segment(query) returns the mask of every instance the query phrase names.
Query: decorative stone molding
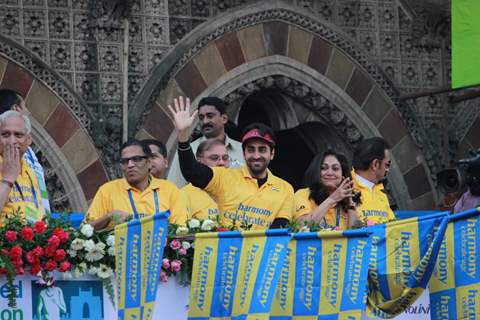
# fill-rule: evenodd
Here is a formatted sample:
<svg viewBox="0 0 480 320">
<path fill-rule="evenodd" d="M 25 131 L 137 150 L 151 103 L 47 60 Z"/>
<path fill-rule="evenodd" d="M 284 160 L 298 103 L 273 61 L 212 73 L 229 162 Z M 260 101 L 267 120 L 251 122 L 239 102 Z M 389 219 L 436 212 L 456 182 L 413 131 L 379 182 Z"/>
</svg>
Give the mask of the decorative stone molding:
<svg viewBox="0 0 480 320">
<path fill-rule="evenodd" d="M 334 128 L 354 147 L 363 137 L 361 133 L 341 110 L 332 102 L 318 92 L 307 85 L 289 77 L 284 75 L 277 75 L 273 76 L 268 76 L 243 85 L 239 87 L 224 98 L 228 105 L 234 103 L 239 100 L 243 100 L 252 93 L 265 89 L 271 89 L 273 88 L 282 90 L 282 93 L 287 95 L 293 98 L 300 99 L 305 107 L 320 117 L 324 123 L 333 124 Z"/>
<path fill-rule="evenodd" d="M 76 94 L 74 89 L 69 84 L 64 81 L 60 75 L 33 54 L 10 39 L 0 35 L 0 53 L 11 59 L 29 71 L 46 84 L 65 101 L 80 122 L 87 130 L 91 129 L 91 125 L 93 116 L 89 111 L 82 99 Z"/>
</svg>

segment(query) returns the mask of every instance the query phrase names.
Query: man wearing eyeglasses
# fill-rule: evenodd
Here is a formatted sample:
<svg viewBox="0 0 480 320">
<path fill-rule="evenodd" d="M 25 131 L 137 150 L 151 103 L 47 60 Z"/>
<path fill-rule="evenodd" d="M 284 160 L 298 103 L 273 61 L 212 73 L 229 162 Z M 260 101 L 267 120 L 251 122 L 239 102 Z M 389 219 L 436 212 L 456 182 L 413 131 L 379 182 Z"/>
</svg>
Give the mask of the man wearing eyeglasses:
<svg viewBox="0 0 480 320">
<path fill-rule="evenodd" d="M 218 219 L 218 205 L 207 192 L 189 183 L 181 189 L 187 197 L 187 203 L 191 217 L 201 220 L 209 219 L 215 221 Z M 207 139 L 198 146 L 196 154 L 197 161 L 209 167 L 229 167 L 229 156 L 226 148 L 222 141 L 211 139 Z"/>
<path fill-rule="evenodd" d="M 85 220 L 97 230 L 108 228 L 115 224 L 124 222 L 130 218 L 137 219 L 170 209 L 170 223 L 185 225 L 188 215 L 185 201 L 177 187 L 172 183 L 163 179 L 156 179 L 150 175 L 150 159 L 152 154 L 148 145 L 132 139 L 121 147 L 120 167 L 124 177 L 106 183 L 99 188 L 90 206 Z"/>
</svg>

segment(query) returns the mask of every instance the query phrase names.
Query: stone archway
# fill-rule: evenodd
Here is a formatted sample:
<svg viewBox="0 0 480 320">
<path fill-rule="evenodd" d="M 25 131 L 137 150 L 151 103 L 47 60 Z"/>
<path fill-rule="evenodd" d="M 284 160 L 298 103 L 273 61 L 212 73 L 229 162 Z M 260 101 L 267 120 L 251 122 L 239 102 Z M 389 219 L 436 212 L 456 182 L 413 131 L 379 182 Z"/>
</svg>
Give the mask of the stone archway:
<svg viewBox="0 0 480 320">
<path fill-rule="evenodd" d="M 334 27 L 306 13 L 279 2 L 269 2 L 259 5 L 244 7 L 241 11 L 231 12 L 217 17 L 214 23 L 204 24 L 180 42 L 176 48 L 153 73 L 152 77 L 144 87 L 133 107 L 138 114 L 145 112 L 145 122 L 141 118 L 131 119 L 139 137 L 154 137 L 172 143 L 174 138 L 171 134 L 173 129 L 167 111 L 167 106 L 176 95 L 186 95 L 194 99 L 210 94 L 226 97 L 236 90 L 266 76 L 285 76 L 301 84 L 300 93 L 306 88 L 315 94 L 311 97 L 313 113 L 318 114 L 323 107 L 322 98 L 329 101 L 331 119 L 344 128 L 347 137 L 383 136 L 392 146 L 393 166 L 391 172 L 393 178 L 392 193 L 401 208 L 432 208 L 436 197 L 432 185 L 428 168 L 425 164 L 421 150 L 409 132 L 410 123 L 406 126 L 402 119 L 410 110 L 397 108 L 396 104 L 398 96 L 395 89 L 381 72 L 356 45 Z"/>
<path fill-rule="evenodd" d="M 58 204 L 57 209 L 72 211 L 85 211 L 99 186 L 108 180 L 107 172 L 102 163 L 88 131 L 90 127 L 91 117 L 85 110 L 81 102 L 72 89 L 68 87 L 58 75 L 25 49 L 5 38 L 0 38 L 0 88 L 7 88 L 15 90 L 25 98 L 27 109 L 31 112 L 32 132 L 34 147 L 46 172 L 47 187 L 50 191 L 50 199 L 53 205 Z"/>
</svg>

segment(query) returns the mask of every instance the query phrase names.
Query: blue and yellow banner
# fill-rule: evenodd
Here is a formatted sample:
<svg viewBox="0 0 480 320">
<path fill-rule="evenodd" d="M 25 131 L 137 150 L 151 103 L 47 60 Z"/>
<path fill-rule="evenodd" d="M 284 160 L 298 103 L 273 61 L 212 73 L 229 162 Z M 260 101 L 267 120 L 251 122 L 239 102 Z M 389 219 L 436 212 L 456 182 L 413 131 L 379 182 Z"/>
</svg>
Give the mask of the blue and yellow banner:
<svg viewBox="0 0 480 320">
<path fill-rule="evenodd" d="M 163 255 L 164 246 L 168 229 L 168 221 L 169 211 L 146 217 L 139 220 L 135 220 L 119 225 L 115 229 L 116 263 L 116 275 L 118 294 L 118 319 L 152 319 L 154 308 L 154 302 L 159 280 Z"/>
<path fill-rule="evenodd" d="M 451 216 L 444 240 L 441 245 L 437 263 L 429 285 L 431 312 L 432 319 L 480 319 L 480 207 L 460 213 Z"/>
<path fill-rule="evenodd" d="M 433 271 L 448 224 L 448 212 L 442 212 L 431 215 L 408 219 L 368 228 L 373 231 L 371 238 L 372 245 L 369 268 L 367 310 L 370 315 L 388 318 L 400 314 L 422 294 L 428 284 Z"/>
<path fill-rule="evenodd" d="M 337 231 L 312 233 L 314 232 L 294 234 L 287 251 L 287 258 L 283 264 L 272 307 L 270 319 L 278 320 L 297 319 L 360 319 L 366 305 L 366 284 L 370 249 L 369 232 L 364 230 L 350 230 L 341 232 Z"/>
<path fill-rule="evenodd" d="M 271 230 L 236 232 L 205 233 L 196 235 L 194 264 L 193 269 L 190 296 L 189 319 L 268 319 L 275 290 L 287 252 L 287 248 L 290 238 L 288 230 Z"/>
</svg>

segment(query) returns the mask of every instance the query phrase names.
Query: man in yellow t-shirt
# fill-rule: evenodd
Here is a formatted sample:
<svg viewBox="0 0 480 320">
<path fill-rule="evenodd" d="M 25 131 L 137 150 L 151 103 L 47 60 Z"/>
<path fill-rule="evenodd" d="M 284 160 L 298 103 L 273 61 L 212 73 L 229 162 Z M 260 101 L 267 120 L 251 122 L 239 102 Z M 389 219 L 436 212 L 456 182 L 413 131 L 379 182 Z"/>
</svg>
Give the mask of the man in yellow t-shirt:
<svg viewBox="0 0 480 320">
<path fill-rule="evenodd" d="M 85 220 L 93 225 L 95 229 L 102 229 L 126 220 L 131 217 L 135 219 L 170 209 L 170 222 L 182 225 L 186 223 L 188 215 L 185 201 L 177 187 L 169 181 L 154 178 L 149 174 L 150 166 L 149 160 L 151 155 L 148 145 L 132 139 L 121 147 L 120 165 L 124 178 L 114 180 L 106 183 L 99 188 L 90 206 Z"/>
<path fill-rule="evenodd" d="M 0 115 L 0 153 L 2 157 L 2 161 L 0 175 L 0 204 L 1 208 L 0 219 L 1 224 L 4 218 L 19 213 L 23 219 L 32 222 L 41 219 L 44 213 L 41 200 L 41 195 L 35 173 L 27 164 L 23 157 L 32 140 L 30 135 L 31 129 L 31 125 L 27 116 L 15 111 L 8 111 Z"/>
<path fill-rule="evenodd" d="M 246 128 L 242 140 L 243 153 L 246 164 L 239 168 L 224 168 L 220 167 L 210 168 L 196 161 L 189 143 L 189 129 L 193 124 L 196 113 L 190 114 L 190 102 L 187 97 L 185 104 L 182 96 L 174 100 L 175 109 L 169 106 L 174 118 L 174 124 L 178 131 L 178 151 L 180 166 L 184 177 L 194 185 L 205 190 L 217 199 L 220 215 L 220 223 L 224 226 L 230 226 L 234 223 L 238 226 L 248 226 L 254 229 L 261 229 L 286 227 L 292 218 L 294 209 L 293 188 L 289 183 L 273 175 L 267 168 L 274 155 L 274 149 L 275 143 L 273 131 L 268 127 L 262 124 L 253 124 Z"/>
<path fill-rule="evenodd" d="M 187 203 L 191 217 L 201 220 L 209 219 L 217 222 L 219 209 L 217 204 L 206 191 L 196 187 L 189 183 L 181 189 L 187 197 Z M 197 161 L 209 167 L 229 167 L 229 156 L 226 147 L 222 141 L 213 139 L 207 139 L 200 144 L 197 149 L 196 154 Z"/>
<path fill-rule="evenodd" d="M 392 211 L 382 182 L 385 178 L 389 170 L 391 162 L 389 152 L 389 145 L 384 139 L 377 137 L 362 140 L 357 146 L 354 152 L 353 159 L 353 166 L 352 179 L 354 183 L 354 190 L 359 191 L 361 195 L 360 202 L 356 209 L 360 216 L 374 223 L 384 223 L 396 219 Z"/>
</svg>

